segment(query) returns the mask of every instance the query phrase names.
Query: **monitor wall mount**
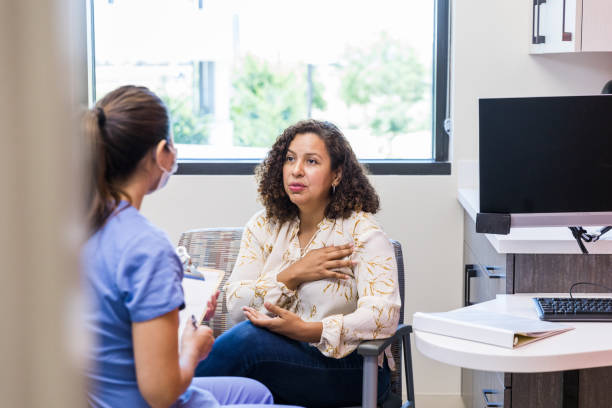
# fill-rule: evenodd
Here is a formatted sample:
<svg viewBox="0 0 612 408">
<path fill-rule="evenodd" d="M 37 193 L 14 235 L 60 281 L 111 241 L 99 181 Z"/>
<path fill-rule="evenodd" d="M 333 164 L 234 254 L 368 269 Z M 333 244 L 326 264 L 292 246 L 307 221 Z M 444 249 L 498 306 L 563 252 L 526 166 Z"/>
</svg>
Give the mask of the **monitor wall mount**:
<svg viewBox="0 0 612 408">
<path fill-rule="evenodd" d="M 582 226 L 598 226 L 611 224 L 612 219 L 612 213 L 608 212 L 603 212 L 599 213 L 569 213 L 547 214 L 513 214 L 491 213 L 477 213 L 476 218 L 476 232 L 480 233 L 506 235 L 510 233 L 511 228 L 530 227 L 563 227 L 568 226 L 579 247 L 584 255 L 589 253 L 584 243 L 593 243 L 600 239 L 603 235 L 612 230 L 612 226 L 607 226 L 600 229 L 598 233 L 588 233 Z"/>
</svg>

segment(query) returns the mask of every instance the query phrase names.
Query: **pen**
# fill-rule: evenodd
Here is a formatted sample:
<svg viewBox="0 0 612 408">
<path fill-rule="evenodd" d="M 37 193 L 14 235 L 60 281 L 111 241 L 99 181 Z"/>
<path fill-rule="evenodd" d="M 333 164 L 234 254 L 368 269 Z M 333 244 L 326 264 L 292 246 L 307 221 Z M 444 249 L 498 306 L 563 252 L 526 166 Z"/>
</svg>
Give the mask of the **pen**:
<svg viewBox="0 0 612 408">
<path fill-rule="evenodd" d="M 192 313 L 191 318 L 191 320 L 194 328 L 197 329 L 198 327 L 198 325 L 195 317 Z"/>
</svg>

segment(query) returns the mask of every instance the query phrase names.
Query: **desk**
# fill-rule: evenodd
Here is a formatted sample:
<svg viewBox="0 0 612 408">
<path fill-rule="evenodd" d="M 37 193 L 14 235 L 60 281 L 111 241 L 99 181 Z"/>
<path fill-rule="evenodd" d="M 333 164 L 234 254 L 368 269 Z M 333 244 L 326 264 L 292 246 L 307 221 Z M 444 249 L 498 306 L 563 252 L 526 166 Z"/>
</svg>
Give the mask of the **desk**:
<svg viewBox="0 0 612 408">
<path fill-rule="evenodd" d="M 530 373 L 564 371 L 564 394 L 578 390 L 578 385 L 572 382 L 577 381 L 577 372 L 572 370 L 597 367 L 612 366 L 612 323 L 570 323 L 575 329 L 513 350 L 445 336 L 422 332 L 415 330 L 415 343 L 418 350 L 429 358 L 452 365 L 479 370 L 518 373 Z M 559 297 L 568 295 L 540 294 L 497 295 L 495 300 L 480 303 L 469 307 L 538 319 L 531 297 Z M 564 395 L 564 407 L 578 406 L 578 396 Z M 578 295 L 581 296 L 612 297 L 608 294 Z"/>
</svg>

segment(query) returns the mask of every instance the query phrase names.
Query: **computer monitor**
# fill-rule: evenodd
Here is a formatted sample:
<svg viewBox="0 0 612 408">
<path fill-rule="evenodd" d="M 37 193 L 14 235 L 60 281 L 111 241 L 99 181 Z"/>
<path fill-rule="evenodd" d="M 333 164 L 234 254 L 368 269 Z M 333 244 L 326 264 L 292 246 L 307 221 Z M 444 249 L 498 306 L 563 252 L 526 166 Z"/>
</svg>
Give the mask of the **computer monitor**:
<svg viewBox="0 0 612 408">
<path fill-rule="evenodd" d="M 563 226 L 595 226 L 612 225 L 612 95 L 514 98 L 488 98 L 479 100 L 479 130 L 480 212 L 489 216 L 488 227 L 481 222 L 481 232 L 508 233 L 510 227 Z M 508 228 L 498 228 L 491 220 L 504 223 L 501 219 L 509 220 Z"/>
</svg>

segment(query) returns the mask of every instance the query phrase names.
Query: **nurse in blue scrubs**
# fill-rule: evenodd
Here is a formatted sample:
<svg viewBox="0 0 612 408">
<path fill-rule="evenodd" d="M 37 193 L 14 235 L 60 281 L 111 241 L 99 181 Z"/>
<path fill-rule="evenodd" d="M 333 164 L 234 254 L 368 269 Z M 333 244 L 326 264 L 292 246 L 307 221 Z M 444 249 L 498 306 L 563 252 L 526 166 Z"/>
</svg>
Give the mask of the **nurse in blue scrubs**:
<svg viewBox="0 0 612 408">
<path fill-rule="evenodd" d="M 181 407 L 258 406 L 273 403 L 271 394 L 263 385 L 250 379 L 234 377 L 192 379 L 196 365 L 208 355 L 214 342 L 212 331 L 206 326 L 187 325 L 178 342 L 179 310 L 184 304 L 181 282 L 183 273 L 182 265 L 165 233 L 150 223 L 139 211 L 144 196 L 162 188 L 177 168 L 177 151 L 173 145 L 167 108 L 155 94 L 143 87 L 123 86 L 109 93 L 87 113 L 85 132 L 92 146 L 93 177 L 88 216 L 91 234 L 83 250 L 84 282 L 91 306 L 86 313 L 86 324 L 93 340 L 90 356 L 88 403 L 94 407 Z M 214 295 L 208 306 L 209 318 L 214 312 L 217 299 Z"/>
</svg>

